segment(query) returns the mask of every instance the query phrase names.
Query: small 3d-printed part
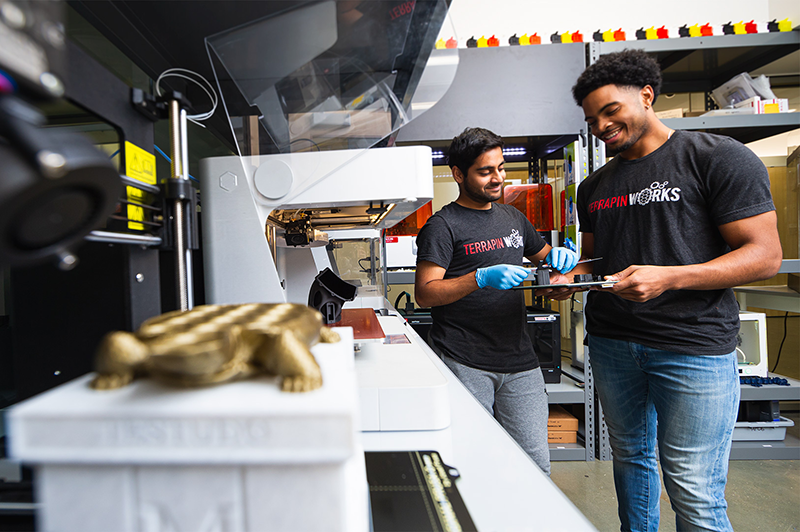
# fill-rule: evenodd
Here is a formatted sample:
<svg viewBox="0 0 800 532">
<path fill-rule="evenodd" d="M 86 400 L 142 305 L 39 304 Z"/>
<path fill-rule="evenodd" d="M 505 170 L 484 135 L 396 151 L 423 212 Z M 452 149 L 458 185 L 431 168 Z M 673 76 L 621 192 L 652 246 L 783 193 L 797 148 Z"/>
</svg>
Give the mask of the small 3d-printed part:
<svg viewBox="0 0 800 532">
<path fill-rule="evenodd" d="M 550 285 L 550 271 L 548 268 L 540 267 L 536 270 L 535 277 L 535 285 Z"/>
</svg>

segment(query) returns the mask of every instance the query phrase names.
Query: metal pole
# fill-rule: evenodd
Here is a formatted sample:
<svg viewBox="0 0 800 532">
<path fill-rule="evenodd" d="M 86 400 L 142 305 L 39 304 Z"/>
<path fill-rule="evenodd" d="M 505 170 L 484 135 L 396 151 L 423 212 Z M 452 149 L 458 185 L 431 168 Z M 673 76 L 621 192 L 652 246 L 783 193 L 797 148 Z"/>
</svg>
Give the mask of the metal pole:
<svg viewBox="0 0 800 532">
<path fill-rule="evenodd" d="M 90 232 L 84 239 L 90 241 L 124 244 L 148 246 L 159 246 L 163 240 L 159 237 L 144 235 L 108 232 L 95 230 Z"/>
<path fill-rule="evenodd" d="M 176 197 L 174 208 L 174 221 L 176 272 L 176 282 L 180 307 L 182 311 L 190 310 L 193 306 L 193 300 L 190 289 L 192 276 L 191 250 L 189 250 L 185 238 L 188 214 L 185 208 L 184 199 Z M 188 180 L 188 153 L 187 130 L 187 115 L 186 110 L 181 108 L 179 101 L 173 99 L 170 103 L 170 124 L 172 159 L 172 178 Z"/>
<path fill-rule="evenodd" d="M 378 244 L 377 239 L 373 238 L 369 238 L 370 250 L 370 283 L 373 285 L 377 285 L 377 276 L 376 261 L 380 258 L 376 255 L 378 250 L 376 244 Z"/>
</svg>

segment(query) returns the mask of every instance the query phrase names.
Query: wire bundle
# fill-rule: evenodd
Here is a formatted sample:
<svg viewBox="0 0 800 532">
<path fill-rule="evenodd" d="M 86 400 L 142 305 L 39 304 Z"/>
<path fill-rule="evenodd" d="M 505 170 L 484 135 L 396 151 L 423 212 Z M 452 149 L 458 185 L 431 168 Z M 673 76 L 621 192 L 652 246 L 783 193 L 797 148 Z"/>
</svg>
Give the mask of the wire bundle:
<svg viewBox="0 0 800 532">
<path fill-rule="evenodd" d="M 160 97 L 162 95 L 160 86 L 162 79 L 169 77 L 176 77 L 184 79 L 198 85 L 206 94 L 209 98 L 212 104 L 212 108 L 207 112 L 187 116 L 187 119 L 200 126 L 206 127 L 198 122 L 208 120 L 213 115 L 218 105 L 218 97 L 216 92 L 213 87 L 207 79 L 201 75 L 191 70 L 180 68 L 171 68 L 162 72 L 157 79 L 155 85 L 156 94 Z M 196 76 L 199 80 L 192 77 L 186 74 Z"/>
</svg>

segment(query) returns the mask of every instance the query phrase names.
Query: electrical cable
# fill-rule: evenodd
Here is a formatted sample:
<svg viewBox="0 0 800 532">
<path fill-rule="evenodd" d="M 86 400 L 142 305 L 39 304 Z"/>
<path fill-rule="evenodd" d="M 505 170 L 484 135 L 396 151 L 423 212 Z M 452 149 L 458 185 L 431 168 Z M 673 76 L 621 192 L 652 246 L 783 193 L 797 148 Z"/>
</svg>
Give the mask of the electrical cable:
<svg viewBox="0 0 800 532">
<path fill-rule="evenodd" d="M 784 334 L 780 344 L 778 353 L 775 364 L 770 372 L 775 373 L 777 367 L 779 362 L 783 346 L 787 336 L 788 326 L 788 318 L 789 312 L 786 312 L 784 319 Z"/>
<path fill-rule="evenodd" d="M 399 309 L 399 304 L 401 299 L 404 295 L 406 296 L 408 301 L 410 301 L 410 297 L 411 297 L 409 293 L 405 291 L 401 291 L 401 293 L 399 294 L 395 300 L 394 307 L 395 309 Z"/>
<path fill-rule="evenodd" d="M 163 157 L 171 164 L 172 164 L 171 158 L 164 153 L 157 145 L 153 145 L 158 153 Z M 189 174 L 189 178 L 199 183 L 199 180 L 191 175 L 192 174 Z"/>
<path fill-rule="evenodd" d="M 357 260 L 358 264 L 361 269 L 361 273 L 369 273 L 371 270 L 364 267 L 361 263 L 362 261 L 369 260 L 372 258 L 370 257 L 366 257 Z"/>
<path fill-rule="evenodd" d="M 308 142 L 313 145 L 314 149 L 315 147 L 317 152 L 321 151 L 321 150 L 318 143 L 309 138 L 298 138 L 291 141 L 290 140 L 290 145 L 303 141 Z"/>
<path fill-rule="evenodd" d="M 162 79 L 168 77 L 176 77 L 181 78 L 196 84 L 204 91 L 209 98 L 212 104 L 211 110 L 206 112 L 187 116 L 187 119 L 200 126 L 205 128 L 206 127 L 198 122 L 206 120 L 213 115 L 218 105 L 218 97 L 213 87 L 207 79 L 201 75 L 191 70 L 180 68 L 171 68 L 162 72 L 158 77 L 155 84 L 156 95 L 161 96 L 160 84 Z M 207 88 L 197 80 L 185 74 L 191 74 L 198 77 L 209 87 Z"/>
</svg>

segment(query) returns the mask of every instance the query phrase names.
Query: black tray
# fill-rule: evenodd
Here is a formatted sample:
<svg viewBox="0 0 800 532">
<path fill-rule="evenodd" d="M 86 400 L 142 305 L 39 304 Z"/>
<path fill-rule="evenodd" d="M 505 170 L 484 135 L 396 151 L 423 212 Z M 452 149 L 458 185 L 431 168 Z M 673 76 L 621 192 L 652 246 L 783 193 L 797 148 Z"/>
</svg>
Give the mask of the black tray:
<svg viewBox="0 0 800 532">
<path fill-rule="evenodd" d="M 620 281 L 614 280 L 607 280 L 603 281 L 585 282 L 579 283 L 557 284 L 540 285 L 518 286 L 510 288 L 514 290 L 529 289 L 537 290 L 538 289 L 561 288 L 568 288 L 600 286 L 604 287 L 608 287 Z"/>
</svg>

